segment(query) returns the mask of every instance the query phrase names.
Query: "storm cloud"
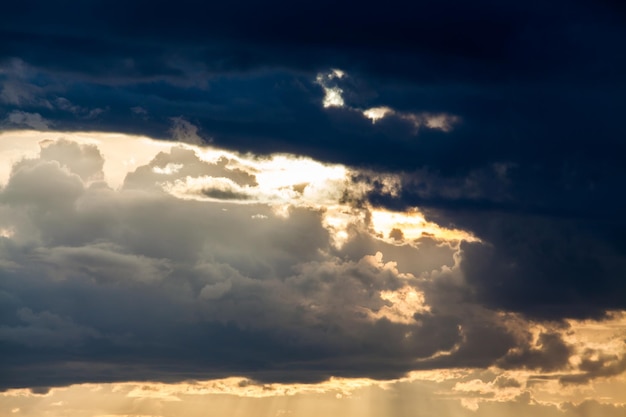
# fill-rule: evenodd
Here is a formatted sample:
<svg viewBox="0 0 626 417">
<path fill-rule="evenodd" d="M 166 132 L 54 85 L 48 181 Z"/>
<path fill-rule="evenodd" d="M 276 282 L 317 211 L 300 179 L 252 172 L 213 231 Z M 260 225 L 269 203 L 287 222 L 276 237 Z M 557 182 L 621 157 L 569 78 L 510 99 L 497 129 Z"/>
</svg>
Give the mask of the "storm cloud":
<svg viewBox="0 0 626 417">
<path fill-rule="evenodd" d="M 384 300 L 384 293 L 403 289 L 420 292 L 420 274 L 431 269 L 418 260 L 406 265 L 416 273 L 398 271 L 394 263 L 386 263 L 373 242 L 362 251 L 352 245 L 343 252 L 334 247 L 318 209 L 293 207 L 286 215 L 277 215 L 266 203 L 229 204 L 230 198 L 202 201 L 176 198 L 156 185 L 177 179 L 155 168 L 174 164 L 182 175 L 203 178 L 235 178 L 235 184 L 255 185 L 254 175 L 237 169 L 228 169 L 223 157 L 214 164 L 200 160 L 193 151 L 174 147 L 167 153 L 159 153 L 152 162 L 129 173 L 121 189 L 115 190 L 102 181 L 103 156 L 95 146 L 61 140 L 43 145 L 39 158 L 18 161 L 1 193 L 3 289 L 3 324 L 0 331 L 5 360 L 4 386 L 58 385 L 74 382 L 138 379 L 180 379 L 241 374 L 275 380 L 323 380 L 334 374 L 396 377 L 408 371 L 414 358 L 426 358 L 461 343 L 459 316 L 424 314 L 417 323 L 409 313 L 393 310 L 395 301 Z M 453 249 L 447 246 L 440 255 L 452 262 Z M 80 376 L 84 370 L 94 368 L 87 376 Z"/>
<path fill-rule="evenodd" d="M 594 381 L 621 384 L 626 367 L 623 313 L 626 309 L 626 200 L 621 191 L 626 178 L 625 75 L 626 11 L 615 1 L 495 2 L 491 1 L 387 2 L 376 7 L 324 1 L 297 5 L 283 1 L 208 3 L 189 1 L 66 1 L 59 3 L 28 0 L 4 4 L 0 16 L 0 317 L 0 390 L 31 388 L 33 395 L 49 395 L 50 388 L 80 383 L 143 381 L 178 383 L 236 377 L 246 386 L 329 382 L 338 377 L 399 381 L 438 370 L 437 384 L 466 411 L 498 416 L 507 407 L 546 414 L 621 413 L 621 407 L 594 401 L 610 391 Z M 559 406 L 539 402 L 538 387 L 551 393 Z M 592 385 L 599 395 L 581 396 Z M 424 382 L 428 396 L 438 390 Z"/>
<path fill-rule="evenodd" d="M 464 245 L 437 237 L 380 236 L 372 230 L 378 211 L 348 204 L 343 210 L 361 211 L 347 225 L 347 237 L 339 245 L 333 235 L 340 232 L 329 224 L 329 213 L 306 200 L 317 194 L 304 194 L 286 212 L 260 192 L 264 173 L 243 160 L 176 144 L 157 153 L 149 163 L 129 171 L 120 188 L 111 188 L 104 180 L 105 155 L 96 146 L 62 139 L 42 141 L 39 157 L 16 161 L 1 193 L 2 230 L 0 260 L 3 270 L 3 320 L 0 330 L 5 370 L 2 387 L 54 386 L 73 383 L 136 380 L 178 381 L 240 375 L 267 381 L 321 381 L 333 376 L 391 379 L 419 369 L 497 365 L 504 369 L 575 370 L 567 360 L 581 349 L 564 341 L 559 330 L 544 329 L 534 342 L 524 321 L 486 308 L 469 296 L 479 286 L 462 271 L 465 262 L 475 262 Z M 195 180 L 210 184 L 220 178 L 248 192 L 249 198 L 241 200 L 171 187 L 172 183 L 187 185 Z M 347 180 L 336 189 L 337 205 L 351 182 Z M 579 369 L 591 372 L 591 362 L 583 361 Z M 302 193 L 313 184 L 298 187 Z"/>
</svg>

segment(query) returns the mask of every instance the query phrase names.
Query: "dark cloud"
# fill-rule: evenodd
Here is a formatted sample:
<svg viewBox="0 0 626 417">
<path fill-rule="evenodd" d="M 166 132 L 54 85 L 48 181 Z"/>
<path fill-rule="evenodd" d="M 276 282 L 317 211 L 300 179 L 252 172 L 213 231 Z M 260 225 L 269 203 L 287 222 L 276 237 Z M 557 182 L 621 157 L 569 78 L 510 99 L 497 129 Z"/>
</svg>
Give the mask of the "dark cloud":
<svg viewBox="0 0 626 417">
<path fill-rule="evenodd" d="M 559 381 L 564 384 L 576 384 L 587 383 L 595 378 L 602 377 L 611 377 L 621 374 L 626 371 L 626 355 L 609 354 L 593 349 L 588 349 L 583 353 L 583 357 L 578 369 L 579 373 L 562 376 Z"/>
<path fill-rule="evenodd" d="M 539 335 L 536 346 L 525 346 L 509 352 L 498 362 L 498 366 L 504 369 L 519 367 L 520 365 L 531 369 L 537 369 L 546 372 L 562 369 L 566 367 L 570 356 L 573 352 L 573 348 L 569 346 L 563 341 L 558 333 L 543 333 Z"/>
<path fill-rule="evenodd" d="M 55 121 L 59 128 L 120 130 L 168 137 L 171 120 L 182 115 L 222 146 L 262 152 L 291 151 L 329 160 L 398 169 L 428 166 L 450 172 L 491 163 L 541 158 L 540 164 L 551 162 L 556 151 L 564 161 L 582 149 L 592 135 L 595 145 L 623 149 L 616 138 L 624 133 L 618 110 L 624 103 L 619 77 L 626 63 L 613 49 L 626 35 L 609 8 L 590 2 L 554 2 L 548 5 L 475 2 L 471 5 L 451 0 L 435 4 L 396 2 L 374 9 L 322 3 L 294 8 L 282 2 L 200 6 L 195 2 L 106 2 L 72 3 L 72 18 L 45 3 L 33 2 L 27 7 L 10 7 L 3 16 L 4 107 L 19 107 Z M 417 137 L 399 123 L 374 126 L 359 114 L 324 110 L 320 107 L 322 91 L 314 82 L 317 72 L 339 67 L 351 75 L 340 81 L 347 103 L 360 108 L 385 105 L 404 112 L 444 112 L 461 117 L 462 123 L 449 134 L 423 131 Z M 139 123 L 133 108 L 142 107 L 151 117 Z"/>
<path fill-rule="evenodd" d="M 288 152 L 369 169 L 372 175 L 355 175 L 354 184 L 367 183 L 373 190 L 366 198 L 375 205 L 399 208 L 418 206 L 432 221 L 470 231 L 483 241 L 461 244 L 460 274 L 441 274 L 435 282 L 424 279 L 437 267 L 455 264 L 454 250 L 426 236 L 418 242 L 418 256 L 400 232 L 394 232 L 395 245 L 378 242 L 355 230 L 342 250 L 334 250 L 316 209 L 295 209 L 284 219 L 259 203 L 224 207 L 177 199 L 160 191 L 164 184 L 205 176 L 225 179 L 197 193 L 219 200 L 246 200 L 245 187 L 256 185 L 254 175 L 222 161 L 207 163 L 188 150 L 173 148 L 128 175 L 120 191 L 102 184 L 102 157 L 95 148 L 60 141 L 43 149 L 40 158 L 18 162 L 0 196 L 0 225 L 15 228 L 12 238 L 0 237 L 0 263 L 3 267 L 2 339 L 3 367 L 10 370 L 2 385 L 51 385 L 82 381 L 88 373 L 93 380 L 162 379 L 243 373 L 267 380 L 322 379 L 330 375 L 396 376 L 420 366 L 500 366 L 555 370 L 565 367 L 570 350 L 558 336 L 544 332 L 539 345 L 515 338 L 494 311 L 516 311 L 534 319 L 603 318 L 610 309 L 626 309 L 626 257 L 623 185 L 626 128 L 623 123 L 625 57 L 617 52 L 626 40 L 623 7 L 612 1 L 498 2 L 388 2 L 376 8 L 320 2 L 295 6 L 282 1 L 229 3 L 129 1 L 9 2 L 0 16 L 0 117 L 1 129 L 121 131 L 264 154 Z M 362 312 L 345 311 L 346 302 L 376 313 L 387 304 L 376 294 L 400 287 L 399 271 L 409 271 L 434 311 L 417 314 L 415 324 L 363 320 Z M 623 372 L 623 359 L 588 355 L 575 382 Z M 344 106 L 322 107 L 327 88 L 341 89 Z M 371 256 L 383 247 L 398 263 L 397 274 Z M 374 123 L 363 114 L 364 109 L 387 106 L 394 111 Z M 380 179 L 380 172 L 398 174 L 400 187 L 391 194 Z M 454 120 L 447 129 L 428 124 L 429 118 L 444 115 Z M 346 72 L 325 85 L 316 80 L 336 67 Z"/>
<path fill-rule="evenodd" d="M 544 216 L 516 215 L 489 212 L 484 215 L 471 215 L 471 228 L 486 240 L 486 244 L 468 243 L 463 245 L 463 258 L 461 266 L 469 283 L 474 286 L 476 298 L 488 306 L 524 312 L 531 316 L 556 319 L 564 317 L 603 317 L 606 310 L 623 309 L 626 289 L 621 278 L 626 270 L 623 245 L 619 236 L 624 225 L 619 221 L 588 219 L 581 221 Z M 455 217 L 459 226 L 464 224 Z"/>
<path fill-rule="evenodd" d="M 566 155 L 577 145 L 572 145 L 569 149 L 539 154 L 533 160 L 526 157 L 473 169 L 462 175 L 443 176 L 429 168 L 402 174 L 398 191 L 390 192 L 376 175 L 355 177 L 355 182 L 368 184 L 373 189 L 368 199 L 375 204 L 399 209 L 414 206 L 422 208 L 430 219 L 441 224 L 471 231 L 484 242 L 463 244 L 463 268 L 468 282 L 474 285 L 478 299 L 488 306 L 524 312 L 532 316 L 547 318 L 574 317 L 601 317 L 607 309 L 623 309 L 626 291 L 621 278 L 626 270 L 624 259 L 626 251 L 623 241 L 626 225 L 622 215 L 626 202 L 617 191 L 626 175 L 621 164 L 612 158 L 622 152 L 595 144 L 587 149 L 588 157 Z"/>
</svg>

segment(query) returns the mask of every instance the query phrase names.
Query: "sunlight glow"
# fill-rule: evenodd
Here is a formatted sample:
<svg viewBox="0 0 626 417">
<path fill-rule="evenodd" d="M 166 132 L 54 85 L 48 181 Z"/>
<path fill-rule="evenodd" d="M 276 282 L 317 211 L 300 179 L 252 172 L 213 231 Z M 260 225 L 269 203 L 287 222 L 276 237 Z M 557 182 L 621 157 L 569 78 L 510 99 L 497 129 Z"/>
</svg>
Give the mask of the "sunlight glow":
<svg viewBox="0 0 626 417">
<path fill-rule="evenodd" d="M 319 73 L 316 78 L 316 83 L 322 87 L 325 93 L 325 96 L 323 100 L 323 108 L 336 107 L 343 107 L 345 103 L 342 96 L 343 90 L 339 87 L 330 85 L 329 82 L 335 79 L 341 79 L 346 75 L 344 71 L 337 69 L 332 69 L 331 71 L 325 74 L 323 73 Z"/>
<path fill-rule="evenodd" d="M 378 107 L 373 107 L 362 111 L 363 115 L 371 120 L 373 124 L 382 119 L 388 116 L 394 115 L 399 118 L 409 122 L 414 125 L 416 131 L 423 126 L 425 126 L 430 129 L 440 130 L 444 132 L 450 132 L 460 119 L 456 116 L 445 114 L 414 113 L 408 112 L 399 112 L 388 106 L 380 106 Z"/>
<path fill-rule="evenodd" d="M 345 103 L 342 96 L 343 90 L 337 87 L 330 87 L 328 88 L 324 88 L 325 92 L 325 96 L 323 100 L 323 105 L 325 108 L 332 107 L 343 107 Z"/>
<path fill-rule="evenodd" d="M 385 306 L 375 313 L 371 313 L 371 317 L 377 320 L 384 317 L 392 322 L 406 324 L 411 324 L 415 323 L 414 313 L 425 313 L 430 312 L 430 307 L 425 304 L 425 300 L 424 293 L 409 286 L 405 286 L 395 291 L 381 291 L 380 296 L 383 300 L 388 301 L 390 305 Z"/>
<path fill-rule="evenodd" d="M 455 241 L 478 241 L 480 240 L 468 232 L 456 229 L 449 229 L 441 227 L 435 223 L 427 221 L 419 211 L 415 210 L 404 212 L 394 212 L 378 209 L 372 209 L 371 214 L 372 226 L 375 232 L 382 238 L 387 238 L 393 240 L 413 240 L 425 237 L 432 237 L 444 240 Z M 403 238 L 394 237 L 394 230 L 400 230 Z"/>
<path fill-rule="evenodd" d="M 183 166 L 182 164 L 174 164 L 170 163 L 163 167 L 164 168 L 158 167 L 154 167 L 152 170 L 154 173 L 166 175 L 172 174 L 180 171 Z"/>
<path fill-rule="evenodd" d="M 0 184 L 6 183 L 13 163 L 23 158 L 31 158 L 39 154 L 40 148 L 40 142 L 61 139 L 65 139 L 82 144 L 96 145 L 104 157 L 105 163 L 103 169 L 106 182 L 115 189 L 121 186 L 127 174 L 138 167 L 146 164 L 156 156 L 159 152 L 168 150 L 173 146 L 173 142 L 155 140 L 146 137 L 115 133 L 93 132 L 54 132 L 50 131 L 44 132 L 25 130 L 0 132 Z"/>
<path fill-rule="evenodd" d="M 352 199 L 359 200 L 368 193 L 369 187 L 350 182 L 353 171 L 341 165 L 325 164 L 308 158 L 285 154 L 278 154 L 263 158 L 239 154 L 208 146 L 202 147 L 192 145 L 153 140 L 145 137 L 108 133 L 12 131 L 0 134 L 0 157 L 9 161 L 36 155 L 43 139 L 48 143 L 59 138 L 64 138 L 82 144 L 96 145 L 103 156 L 105 180 L 112 188 L 120 188 L 127 174 L 142 166 L 147 165 L 159 152 L 169 153 L 176 147 L 191 150 L 203 161 L 215 164 L 225 163 L 224 169 L 244 171 L 256 179 L 257 185 L 241 185 L 228 178 L 205 176 L 188 176 L 171 181 L 168 176 L 180 172 L 184 167 L 181 162 L 171 162 L 163 166 L 152 166 L 151 171 L 164 177 L 160 184 L 163 190 L 178 198 L 213 201 L 219 200 L 233 204 L 266 204 L 272 207 L 274 214 L 285 217 L 289 215 L 289 207 L 307 207 L 321 211 L 324 225 L 329 231 L 336 246 L 341 247 L 350 237 L 349 229 L 355 225 L 366 226 L 367 212 L 371 213 L 371 226 L 376 237 L 395 244 L 404 244 L 425 236 L 455 242 L 462 240 L 473 241 L 478 240 L 465 231 L 443 228 L 426 220 L 416 209 L 404 213 L 371 208 L 368 204 L 357 209 L 348 202 L 340 203 L 348 188 Z M 381 174 L 376 178 L 384 187 L 384 192 L 396 195 L 400 186 L 399 179 L 393 175 Z M 0 179 L 6 183 L 11 163 L 0 164 L 6 171 Z M 345 75 L 338 69 L 322 78 L 340 78 Z M 9 231 L 2 231 L 4 237 L 8 236 Z M 206 193 L 207 189 L 213 190 L 211 194 Z"/>
<path fill-rule="evenodd" d="M 389 107 L 385 106 L 375 107 L 367 109 L 363 111 L 363 115 L 368 118 L 372 120 L 372 123 L 377 123 L 375 122 L 385 117 L 386 115 L 394 113 L 393 109 Z"/>
<path fill-rule="evenodd" d="M 446 114 L 442 114 L 432 115 L 429 114 L 425 116 L 427 126 L 432 129 L 438 129 L 443 131 L 448 132 L 452 130 L 454 125 L 458 123 L 460 119 L 456 116 Z"/>
</svg>

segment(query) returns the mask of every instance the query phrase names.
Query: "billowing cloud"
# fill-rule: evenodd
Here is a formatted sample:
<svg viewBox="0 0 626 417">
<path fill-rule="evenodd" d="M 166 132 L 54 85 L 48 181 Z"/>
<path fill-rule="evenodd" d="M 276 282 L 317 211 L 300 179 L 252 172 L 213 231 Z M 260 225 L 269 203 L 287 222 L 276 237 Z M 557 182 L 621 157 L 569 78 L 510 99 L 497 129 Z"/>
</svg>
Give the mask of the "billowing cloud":
<svg viewBox="0 0 626 417">
<path fill-rule="evenodd" d="M 151 162 L 128 173 L 122 188 L 112 189 L 102 180 L 105 155 L 94 145 L 60 139 L 41 142 L 40 156 L 16 162 L 1 193 L 2 228 L 12 232 L 2 237 L 3 289 L 8 294 L 7 317 L 0 334 L 7 352 L 21 352 L 40 369 L 34 374 L 16 361 L 3 385 L 31 386 L 42 371 L 47 374 L 45 384 L 54 385 L 92 380 L 162 379 L 241 374 L 269 380 L 322 380 L 334 375 L 399 376 L 412 368 L 411 363 L 454 348 L 461 340 L 458 317 L 431 314 L 422 286 L 427 274 L 442 265 L 412 260 L 402 272 L 393 261 L 386 261 L 381 250 L 418 252 L 420 245 L 441 251 L 441 258 L 451 260 L 456 244 L 423 240 L 401 246 L 370 236 L 370 248 L 355 246 L 359 233 L 341 248 L 330 235 L 338 231 L 324 219 L 335 211 L 323 208 L 330 197 L 319 192 L 324 179 L 317 177 L 295 189 L 258 170 L 273 163 L 231 158 L 205 159 L 200 149 L 178 147 L 156 154 Z M 102 370 L 84 379 L 73 371 L 56 377 L 65 366 L 64 350 L 74 349 L 77 369 L 97 363 Z M 249 198 L 233 203 L 231 195 L 207 193 L 218 181 L 248 190 Z M 178 194 L 170 185 L 195 179 L 203 185 L 203 196 L 185 189 Z M 172 371 L 154 373 L 153 364 L 163 360 L 172 363 Z M 136 364 L 126 371 L 119 361 L 128 354 Z M 355 230 L 364 227 L 353 220 L 345 226 Z M 334 190 L 338 207 L 343 189 Z M 286 179 L 302 184 L 281 168 Z M 280 198 L 283 188 L 292 202 Z M 184 345 L 191 349 L 185 354 L 179 351 Z M 346 186 L 333 180 L 326 185 Z"/>
<path fill-rule="evenodd" d="M 3 276 L 3 317 L 0 334 L 7 372 L 1 381 L 3 388 L 68 385 L 72 383 L 141 380 L 176 381 L 240 376 L 268 382 L 313 382 L 335 377 L 399 378 L 414 370 L 487 367 L 552 375 L 563 383 L 585 384 L 594 379 L 616 377 L 624 371 L 623 345 L 616 342 L 614 353 L 599 352 L 591 340 L 573 340 L 566 325 L 545 323 L 539 327 L 516 314 L 505 314 L 477 301 L 473 295 L 480 288 L 465 271 L 467 245 L 490 246 L 459 229 L 446 229 L 428 221 L 415 210 L 410 213 L 376 209 L 359 198 L 359 188 L 348 189 L 355 172 L 286 155 L 260 159 L 217 150 L 177 144 L 155 147 L 150 141 L 136 146 L 155 155 L 142 166 L 128 166 L 125 181 L 114 189 L 104 181 L 108 155 L 115 155 L 116 141 L 50 136 L 39 143 L 40 153 L 15 162 L 0 195 L 0 264 Z M 517 383 L 499 381 L 496 387 L 518 390 Z M 231 186 L 213 194 L 205 191 L 219 184 Z M 227 193 L 246 192 L 246 199 Z M 297 171 L 303 168 L 312 170 L 310 175 Z"/>
<path fill-rule="evenodd" d="M 39 400 L 42 413 L 77 415 L 195 415 L 205 408 L 191 390 L 210 397 L 237 396 L 243 414 L 293 415 L 531 415 L 623 415 L 625 359 L 624 330 L 626 256 L 623 184 L 626 178 L 623 117 L 625 57 L 617 52 L 626 41 L 624 8 L 611 1 L 495 2 L 491 1 L 387 2 L 371 8 L 322 1 L 294 6 L 283 1 L 222 3 L 128 0 L 68 2 L 65 6 L 36 0 L 3 5 L 0 22 L 0 352 L 1 414 L 32 415 Z M 88 400 L 103 405 L 88 410 L 71 397 L 93 391 Z M 222 399 L 214 413 L 232 414 L 232 402 Z"/>
</svg>

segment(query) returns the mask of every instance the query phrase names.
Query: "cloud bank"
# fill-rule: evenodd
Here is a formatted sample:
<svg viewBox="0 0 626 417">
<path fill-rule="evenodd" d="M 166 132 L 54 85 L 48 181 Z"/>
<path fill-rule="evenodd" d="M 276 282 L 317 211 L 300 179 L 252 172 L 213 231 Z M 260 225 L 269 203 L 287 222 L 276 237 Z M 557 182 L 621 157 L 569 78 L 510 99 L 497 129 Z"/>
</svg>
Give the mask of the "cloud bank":
<svg viewBox="0 0 626 417">
<path fill-rule="evenodd" d="M 78 135 L 25 133 L 39 152 L 15 162 L 0 193 L 0 265 L 2 269 L 2 318 L 0 337 L 3 354 L 2 388 L 67 385 L 75 383 L 138 380 L 176 381 L 223 378 L 235 375 L 266 382 L 318 382 L 333 377 L 362 377 L 383 380 L 399 378 L 414 370 L 487 367 L 548 373 L 563 383 L 578 384 L 624 372 L 623 343 L 615 342 L 613 353 L 601 352 L 590 343 L 566 336 L 581 326 L 565 322 L 535 322 L 484 302 L 478 297 L 487 285 L 466 272 L 482 267 L 472 250 L 493 250 L 495 243 L 483 242 L 460 230 L 445 229 L 414 214 L 376 209 L 364 201 L 370 189 L 366 183 L 352 187 L 357 172 L 287 155 L 264 159 L 184 144 L 165 145 L 126 136 L 120 143 L 92 133 L 91 142 Z M 132 140 L 139 150 L 154 155 L 147 163 L 128 167 L 126 177 L 114 189 L 105 180 L 106 157 Z"/>
<path fill-rule="evenodd" d="M 245 414 L 300 415 L 480 415 L 532 414 L 545 416 L 622 415 L 624 403 L 626 276 L 625 165 L 624 88 L 625 58 L 617 52 L 626 43 L 625 8 L 614 1 L 495 2 L 491 1 L 388 2 L 372 7 L 322 2 L 295 5 L 283 1 L 220 3 L 129 0 L 52 2 L 29 0 L 4 4 L 0 19 L 0 362 L 0 414 L 203 416 L 200 396 L 180 392 L 203 392 L 221 406 L 214 414 L 231 414 L 235 403 Z M 99 411 L 82 407 L 74 396 L 92 399 Z"/>
</svg>

